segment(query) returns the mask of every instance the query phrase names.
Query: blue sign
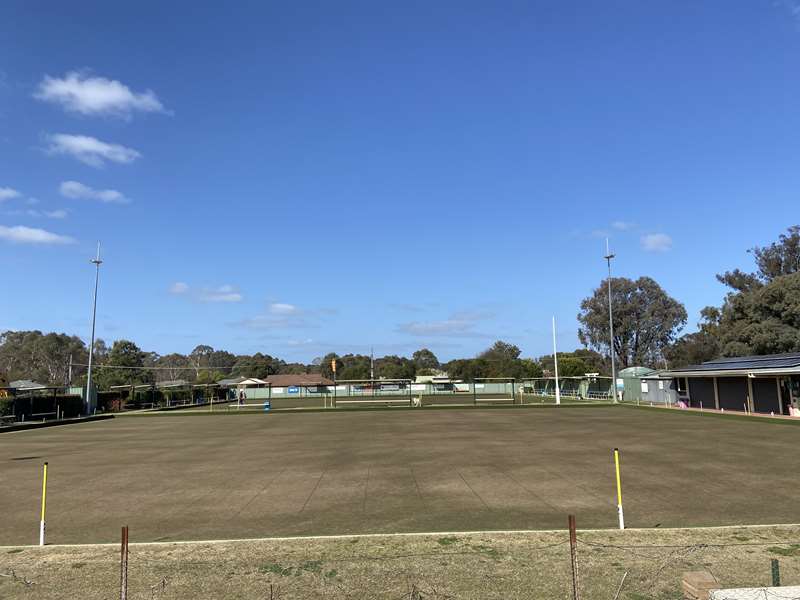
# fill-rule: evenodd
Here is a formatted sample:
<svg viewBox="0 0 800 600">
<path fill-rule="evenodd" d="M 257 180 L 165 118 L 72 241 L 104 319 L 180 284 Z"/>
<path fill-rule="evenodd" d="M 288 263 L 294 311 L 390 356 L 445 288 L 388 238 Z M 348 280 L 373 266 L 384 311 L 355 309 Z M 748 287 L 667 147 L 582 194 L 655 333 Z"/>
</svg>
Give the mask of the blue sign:
<svg viewBox="0 0 800 600">
<path fill-rule="evenodd" d="M 299 393 L 299 387 L 297 386 L 290 386 L 289 388 L 288 386 L 287 392 L 290 394 L 295 394 Z"/>
</svg>

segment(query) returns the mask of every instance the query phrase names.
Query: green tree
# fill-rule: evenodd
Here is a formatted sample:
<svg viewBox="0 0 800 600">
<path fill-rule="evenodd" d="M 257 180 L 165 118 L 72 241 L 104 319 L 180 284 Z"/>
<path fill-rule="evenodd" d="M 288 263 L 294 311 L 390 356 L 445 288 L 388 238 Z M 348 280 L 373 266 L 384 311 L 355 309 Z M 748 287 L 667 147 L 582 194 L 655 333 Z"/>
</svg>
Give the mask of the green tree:
<svg viewBox="0 0 800 600">
<path fill-rule="evenodd" d="M 157 381 L 172 381 L 181 379 L 194 380 L 194 372 L 191 367 L 188 357 L 178 353 L 172 353 L 167 355 L 159 356 L 154 365 L 159 368 L 156 374 Z"/>
<path fill-rule="evenodd" d="M 412 360 L 415 366 L 417 374 L 424 374 L 429 375 L 434 373 L 440 366 L 439 360 L 433 352 L 427 348 L 423 348 L 413 353 Z"/>
<path fill-rule="evenodd" d="M 73 368 L 73 379 L 77 380 L 84 369 L 77 364 L 86 364 L 88 357 L 87 347 L 80 338 L 62 333 L 44 333 L 38 331 L 7 331 L 0 334 L 0 370 L 6 373 L 9 380 L 28 379 L 46 384 L 63 385 L 68 383 L 70 356 L 75 364 Z"/>
<path fill-rule="evenodd" d="M 320 368 L 319 364 L 306 365 L 302 363 L 286 363 L 282 360 L 278 360 L 279 365 L 279 369 L 278 373 L 283 374 L 295 374 L 316 373 L 320 373 Z"/>
<path fill-rule="evenodd" d="M 515 345 L 500 341 L 496 341 L 492 346 L 478 355 L 476 359 L 476 366 L 478 371 L 483 373 L 482 377 L 493 378 L 517 378 L 524 377 L 523 369 L 523 365 L 520 360 L 521 350 Z"/>
<path fill-rule="evenodd" d="M 119 385 L 134 385 L 150 383 L 154 382 L 153 372 L 143 368 L 146 355 L 134 342 L 127 340 L 116 340 L 107 356 L 105 368 L 99 365 L 95 378 L 95 382 L 99 389 L 108 389 L 112 386 Z"/>
<path fill-rule="evenodd" d="M 677 334 L 686 322 L 687 314 L 683 305 L 669 295 L 650 277 L 641 277 L 635 281 L 625 278 L 612 278 L 612 308 L 614 319 L 614 350 L 620 367 L 637 366 L 656 366 L 662 363 L 664 352 L 676 338 Z M 581 325 L 578 331 L 579 339 L 585 346 L 608 355 L 610 347 L 609 337 L 607 282 L 603 281 L 590 297 L 583 300 L 578 318 Z"/>
<path fill-rule="evenodd" d="M 757 269 L 755 273 L 746 273 L 736 269 L 716 276 L 718 280 L 737 292 L 751 291 L 769 283 L 782 276 L 800 272 L 800 225 L 788 227 L 786 233 L 780 234 L 778 240 L 765 247 L 754 247 L 748 250 L 754 257 Z"/>
<path fill-rule="evenodd" d="M 754 247 L 748 251 L 755 259 L 756 271 L 752 273 L 743 272 L 738 269 L 717 276 L 718 280 L 727 285 L 731 290 L 727 295 L 720 309 L 708 308 L 704 310 L 714 318 L 709 320 L 705 329 L 701 326 L 700 335 L 695 339 L 687 340 L 685 346 L 692 342 L 691 349 L 695 350 L 707 348 L 709 354 L 713 351 L 725 356 L 777 353 L 800 350 L 800 305 L 796 300 L 799 287 L 798 280 L 800 276 L 800 226 L 795 225 L 779 236 L 777 241 L 765 247 Z M 719 346 L 715 347 L 707 332 L 714 335 Z"/>
<path fill-rule="evenodd" d="M 226 374 L 230 374 L 239 357 L 229 352 L 222 350 L 214 350 L 209 357 L 209 366 Z"/>
<path fill-rule="evenodd" d="M 212 366 L 211 359 L 214 352 L 213 346 L 205 345 L 197 345 L 188 356 L 190 364 L 193 368 L 195 372 L 195 378 L 199 376 L 200 371 Z"/>
<path fill-rule="evenodd" d="M 480 362 L 476 359 L 453 359 L 443 366 L 451 379 L 471 382 L 478 378 L 485 377 L 484 369 L 485 367 L 485 362 Z"/>
<path fill-rule="evenodd" d="M 337 378 L 341 380 L 349 380 L 370 379 L 370 356 L 349 354 L 341 357 L 337 365 Z"/>
<path fill-rule="evenodd" d="M 542 373 L 541 367 L 536 360 L 520 358 L 521 351 L 517 346 L 501 341 L 497 341 L 489 348 L 472 359 L 455 359 L 443 366 L 452 379 L 459 379 L 470 382 L 483 378 L 513 378 L 517 379 L 541 377 Z"/>
<path fill-rule="evenodd" d="M 198 384 L 209 384 L 214 383 L 224 378 L 228 375 L 218 370 L 211 369 L 209 370 L 202 370 L 199 372 L 195 383 Z"/>
<path fill-rule="evenodd" d="M 93 355 L 93 360 L 95 364 L 100 364 L 104 363 L 107 359 L 109 353 L 109 349 L 106 343 L 103 339 L 96 339 L 94 344 Z"/>
<path fill-rule="evenodd" d="M 721 312 L 718 328 L 721 353 L 726 356 L 732 356 L 754 354 L 765 354 L 800 351 L 800 272 L 779 276 L 766 284 L 745 292 L 729 295 Z"/>
<path fill-rule="evenodd" d="M 569 352 L 559 352 L 559 375 L 568 376 L 582 376 L 588 373 L 598 373 L 601 375 L 608 375 L 610 372 L 610 366 L 606 363 L 601 354 L 588 349 L 576 349 L 575 351 Z M 549 376 L 554 375 L 554 364 L 553 355 L 544 355 L 539 358 L 539 362 L 545 373 Z"/>
<path fill-rule="evenodd" d="M 234 376 L 252 377 L 261 379 L 265 379 L 271 375 L 279 373 L 283 362 L 269 355 L 265 355 L 259 352 L 251 356 L 239 356 L 233 367 L 232 374 Z"/>
<path fill-rule="evenodd" d="M 528 358 L 519 359 L 519 365 L 516 372 L 517 372 L 516 378 L 539 378 L 543 376 L 543 370 L 541 364 L 536 360 Z"/>
<path fill-rule="evenodd" d="M 416 366 L 413 360 L 407 358 L 394 355 L 389 355 L 375 360 L 375 365 L 376 377 L 387 379 L 414 379 L 416 372 Z"/>
<path fill-rule="evenodd" d="M 332 367 L 332 361 L 336 360 L 336 378 L 341 378 L 338 376 L 342 366 L 342 362 L 337 353 L 327 353 L 320 361 L 319 367 L 321 376 L 330 379 L 334 379 L 334 373 Z"/>
<path fill-rule="evenodd" d="M 699 330 L 682 336 L 673 344 L 665 350 L 665 357 L 670 368 L 676 368 L 699 364 L 713 359 L 721 355 L 720 331 L 719 322 L 721 315 L 719 309 L 712 307 L 706 307 L 701 312 L 701 321 L 698 325 Z"/>
<path fill-rule="evenodd" d="M 515 345 L 498 340 L 489 348 L 478 355 L 478 357 L 487 360 L 497 361 L 516 360 L 521 355 L 521 350 Z"/>
</svg>

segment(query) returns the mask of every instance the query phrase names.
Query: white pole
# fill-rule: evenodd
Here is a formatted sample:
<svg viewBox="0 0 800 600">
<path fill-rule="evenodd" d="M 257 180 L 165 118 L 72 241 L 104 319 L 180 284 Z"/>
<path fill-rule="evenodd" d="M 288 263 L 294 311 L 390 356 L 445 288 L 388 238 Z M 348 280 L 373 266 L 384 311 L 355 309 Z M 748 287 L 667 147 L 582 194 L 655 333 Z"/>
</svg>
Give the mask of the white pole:
<svg viewBox="0 0 800 600">
<path fill-rule="evenodd" d="M 608 238 L 606 238 L 606 256 L 604 257 L 607 261 L 608 267 L 608 278 L 607 282 L 609 311 L 610 343 L 610 353 L 612 377 L 612 390 L 614 404 L 619 401 L 618 396 L 616 378 L 615 358 L 613 321 L 611 281 L 611 260 L 616 256 L 610 252 Z"/>
<path fill-rule="evenodd" d="M 556 324 L 555 315 L 552 318 L 553 342 L 554 361 L 555 381 L 555 390 L 556 404 L 560 406 L 560 391 L 558 373 L 557 351 L 556 342 Z"/>
<path fill-rule="evenodd" d="M 46 509 L 47 475 L 48 463 L 44 461 L 43 466 L 42 491 L 41 504 L 41 513 L 39 533 L 39 546 L 45 546 L 45 538 L 46 526 L 45 521 Z"/>
<path fill-rule="evenodd" d="M 614 452 L 615 471 L 617 492 L 617 498 L 619 529 L 625 529 L 623 506 L 622 505 L 622 495 L 621 482 L 619 458 L 619 450 L 615 447 Z"/>
</svg>

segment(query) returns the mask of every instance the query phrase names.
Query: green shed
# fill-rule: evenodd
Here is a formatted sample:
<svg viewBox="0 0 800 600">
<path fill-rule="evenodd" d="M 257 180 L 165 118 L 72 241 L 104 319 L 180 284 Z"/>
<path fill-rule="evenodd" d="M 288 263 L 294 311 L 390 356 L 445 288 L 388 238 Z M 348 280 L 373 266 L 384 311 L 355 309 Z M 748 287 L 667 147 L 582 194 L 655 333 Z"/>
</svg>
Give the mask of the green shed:
<svg viewBox="0 0 800 600">
<path fill-rule="evenodd" d="M 649 368 L 637 366 L 633 366 L 620 370 L 617 378 L 622 379 L 623 387 L 623 401 L 630 401 L 634 402 L 642 400 L 641 378 L 656 372 L 655 370 Z"/>
</svg>

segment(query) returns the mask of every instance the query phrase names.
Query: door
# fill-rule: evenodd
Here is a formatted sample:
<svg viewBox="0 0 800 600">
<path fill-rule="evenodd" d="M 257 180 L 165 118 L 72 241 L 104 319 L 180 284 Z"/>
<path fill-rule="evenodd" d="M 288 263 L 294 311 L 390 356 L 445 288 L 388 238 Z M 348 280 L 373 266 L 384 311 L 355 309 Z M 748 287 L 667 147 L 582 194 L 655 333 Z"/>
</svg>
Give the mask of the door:
<svg viewBox="0 0 800 600">
<path fill-rule="evenodd" d="M 772 413 L 781 414 L 781 407 L 778 401 L 778 390 L 775 378 L 756 378 L 752 380 L 754 412 L 761 413 Z"/>
</svg>

